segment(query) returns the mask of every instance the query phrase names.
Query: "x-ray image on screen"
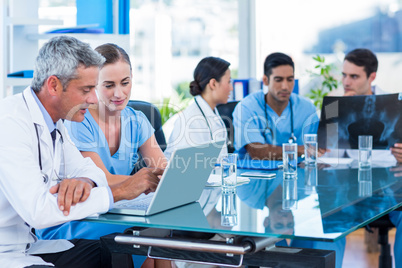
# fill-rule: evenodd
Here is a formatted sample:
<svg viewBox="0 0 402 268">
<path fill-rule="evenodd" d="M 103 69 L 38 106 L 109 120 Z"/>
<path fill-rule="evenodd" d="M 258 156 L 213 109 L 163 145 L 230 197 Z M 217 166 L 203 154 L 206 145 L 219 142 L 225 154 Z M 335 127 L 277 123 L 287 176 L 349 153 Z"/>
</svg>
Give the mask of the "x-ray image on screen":
<svg viewBox="0 0 402 268">
<path fill-rule="evenodd" d="M 401 116 L 402 110 L 402 93 L 397 94 L 341 97 L 324 97 L 318 131 L 318 142 L 320 148 L 337 149 L 358 149 L 358 135 L 373 135 L 373 149 L 387 149 L 393 146 L 397 142 L 402 142 L 402 120 Z"/>
</svg>

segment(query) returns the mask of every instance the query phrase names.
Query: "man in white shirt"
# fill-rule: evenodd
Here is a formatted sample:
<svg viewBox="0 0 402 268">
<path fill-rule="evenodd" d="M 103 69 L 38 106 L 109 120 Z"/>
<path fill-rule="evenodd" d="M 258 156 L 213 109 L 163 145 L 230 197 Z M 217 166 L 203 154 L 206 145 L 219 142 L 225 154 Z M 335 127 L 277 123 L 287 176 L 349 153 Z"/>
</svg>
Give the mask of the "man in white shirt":
<svg viewBox="0 0 402 268">
<path fill-rule="evenodd" d="M 375 78 L 378 66 L 378 62 L 377 58 L 373 52 L 367 49 L 358 48 L 348 53 L 345 57 L 342 70 L 342 82 L 344 89 L 344 96 L 372 95 L 376 95 L 387 94 L 377 87 L 371 85 Z M 402 162 L 402 143 L 397 143 L 389 150 L 373 150 L 372 156 L 373 162 L 383 162 L 385 161 L 392 165 L 393 164 Z M 397 228 L 397 232 L 395 236 L 394 254 L 396 267 L 402 267 L 402 228 L 398 228 L 402 225 L 402 212 L 396 211 L 389 214 L 391 220 Z M 358 150 L 347 150 L 346 152 L 349 157 L 356 159 L 358 158 Z"/>
<path fill-rule="evenodd" d="M 376 77 L 376 73 L 378 68 L 378 61 L 374 53 L 367 49 L 358 48 L 348 53 L 345 57 L 342 70 L 342 82 L 344 89 L 344 96 L 371 95 L 381 95 L 386 93 L 376 86 L 372 86 L 372 83 Z M 385 159 L 394 162 L 396 161 L 402 163 L 402 143 L 397 143 L 389 150 L 373 150 L 373 160 L 385 161 Z M 353 150 L 348 150 L 348 155 L 353 158 L 357 156 L 357 152 L 353 152 Z"/>
<path fill-rule="evenodd" d="M 109 187 L 104 174 L 89 158 L 83 158 L 81 154 L 70 140 L 61 119 L 81 122 L 88 107 L 97 103 L 95 89 L 98 79 L 99 68 L 104 61 L 103 57 L 84 43 L 72 37 L 61 36 L 53 38 L 41 48 L 35 63 L 34 77 L 31 85 L 22 93 L 0 100 L 0 124 L 2 128 L 0 136 L 0 262 L 2 267 L 23 267 L 39 265 L 81 267 L 100 267 L 100 248 L 99 241 L 80 240 L 71 241 L 38 241 L 35 235 L 31 232 L 32 228 L 43 228 L 60 224 L 68 221 L 81 219 L 93 214 L 106 212 L 112 207 L 114 202 L 124 199 L 132 199 L 144 192 L 155 191 L 159 180 L 157 176 L 162 174 L 162 170 L 144 170 L 140 176 Z"/>
</svg>

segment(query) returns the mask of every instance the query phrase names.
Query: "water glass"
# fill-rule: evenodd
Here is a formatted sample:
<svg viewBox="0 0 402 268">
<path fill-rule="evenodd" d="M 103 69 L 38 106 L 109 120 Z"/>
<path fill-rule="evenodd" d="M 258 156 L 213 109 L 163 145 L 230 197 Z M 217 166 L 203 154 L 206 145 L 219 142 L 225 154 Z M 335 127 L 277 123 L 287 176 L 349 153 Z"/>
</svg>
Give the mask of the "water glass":
<svg viewBox="0 0 402 268">
<path fill-rule="evenodd" d="M 282 202 L 282 209 L 285 210 L 290 210 L 297 209 L 297 203 L 298 199 L 297 190 L 297 180 L 296 178 L 290 179 L 288 179 L 284 177 L 283 183 Z"/>
<path fill-rule="evenodd" d="M 223 155 L 220 160 L 222 179 L 222 191 L 225 192 L 234 192 L 236 191 L 237 179 L 237 154 L 226 154 L 228 155 Z"/>
<path fill-rule="evenodd" d="M 236 193 L 234 192 L 222 192 L 222 200 L 221 221 L 221 225 L 224 226 L 233 226 L 237 225 L 238 221 L 237 220 L 236 197 Z"/>
<path fill-rule="evenodd" d="M 317 134 L 304 134 L 304 143 L 305 161 L 306 165 L 316 165 L 317 161 L 317 149 L 318 145 L 317 144 Z"/>
<path fill-rule="evenodd" d="M 358 187 L 359 197 L 367 197 L 372 196 L 372 171 L 371 167 L 359 167 L 358 176 Z"/>
<path fill-rule="evenodd" d="M 297 144 L 295 143 L 285 143 L 282 145 L 283 149 L 283 168 L 284 176 L 287 178 L 291 178 L 296 177 L 297 173 Z"/>
<path fill-rule="evenodd" d="M 358 137 L 359 145 L 359 167 L 367 167 L 371 166 L 372 151 L 372 147 L 373 141 L 372 136 L 368 135 L 363 135 Z"/>
</svg>

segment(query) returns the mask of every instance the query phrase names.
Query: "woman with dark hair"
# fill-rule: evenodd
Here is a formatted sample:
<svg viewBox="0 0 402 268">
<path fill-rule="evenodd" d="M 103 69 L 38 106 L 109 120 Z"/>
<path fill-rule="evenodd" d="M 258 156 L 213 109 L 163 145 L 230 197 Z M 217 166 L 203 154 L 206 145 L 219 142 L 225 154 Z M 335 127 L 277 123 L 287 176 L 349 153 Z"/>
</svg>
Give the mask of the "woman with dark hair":
<svg viewBox="0 0 402 268">
<path fill-rule="evenodd" d="M 230 63 L 220 58 L 214 57 L 206 57 L 200 61 L 194 71 L 194 80 L 190 84 L 190 92 L 194 97 L 194 102 L 183 111 L 179 113 L 169 140 L 165 154 L 168 159 L 175 148 L 180 148 L 199 145 L 209 141 L 223 140 L 227 140 L 227 133 L 225 125 L 216 108 L 217 105 L 227 103 L 230 93 L 233 89 L 231 82 L 231 74 L 229 68 Z M 220 154 L 227 153 L 227 146 L 225 145 Z"/>
<path fill-rule="evenodd" d="M 148 194 L 151 190 L 147 185 L 152 177 L 162 174 L 163 170 L 167 163 L 166 159 L 155 138 L 154 129 L 144 114 L 131 108 L 127 104 L 130 98 L 132 83 L 132 70 L 129 56 L 120 46 L 108 43 L 94 49 L 106 59 L 99 72 L 97 89 L 98 104 L 89 108 L 84 120 L 79 123 L 65 120 L 65 124 L 71 138 L 84 157 L 90 157 L 97 166 L 104 171 L 109 185 L 117 184 L 131 177 L 135 177 L 135 181 L 138 185 L 137 197 L 143 193 Z M 41 239 L 72 239 L 76 238 L 97 239 L 101 236 L 116 232 L 123 232 L 128 226 L 108 224 L 75 221 L 47 229 L 38 230 L 38 234 Z M 140 152 L 147 166 L 153 168 L 143 168 L 133 175 L 130 175 L 139 157 L 137 152 Z M 136 267 L 140 267 L 146 258 L 138 255 L 134 260 Z M 154 260 L 150 259 L 145 264 L 152 265 Z"/>
</svg>

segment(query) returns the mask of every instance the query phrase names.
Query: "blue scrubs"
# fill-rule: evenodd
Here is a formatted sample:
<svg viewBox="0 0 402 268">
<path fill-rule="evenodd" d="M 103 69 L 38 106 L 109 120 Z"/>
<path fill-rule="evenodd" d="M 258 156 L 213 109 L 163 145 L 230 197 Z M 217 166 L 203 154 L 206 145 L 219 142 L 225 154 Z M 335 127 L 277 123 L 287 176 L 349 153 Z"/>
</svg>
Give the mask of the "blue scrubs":
<svg viewBox="0 0 402 268">
<path fill-rule="evenodd" d="M 68 121 L 64 123 L 69 133 L 71 139 L 80 151 L 88 151 L 97 153 L 110 173 L 122 175 L 130 175 L 139 157 L 137 152 L 140 146 L 144 144 L 155 132 L 145 115 L 141 111 L 136 111 L 130 107 L 126 107 L 121 113 L 121 135 L 120 144 L 117 152 L 111 156 L 108 144 L 105 135 L 89 112 L 86 113 L 84 121 L 79 123 Z M 72 239 L 76 238 L 93 239 L 98 239 L 102 236 L 116 232 L 122 232 L 127 228 L 132 226 L 125 226 L 112 224 L 94 223 L 78 221 L 73 221 L 57 226 L 35 231 L 39 239 Z M 135 256 L 134 261 L 135 267 L 140 267 L 147 257 Z"/>
<path fill-rule="evenodd" d="M 293 117 L 293 123 L 291 117 L 290 101 L 280 117 L 265 101 L 265 96 L 262 90 L 249 95 L 240 102 L 236 107 L 233 113 L 233 120 L 235 132 L 235 139 L 234 146 L 242 157 L 246 154 L 245 145 L 252 143 L 270 144 L 280 146 L 284 143 L 287 143 L 291 135 L 292 123 L 297 144 L 303 145 L 303 135 L 317 132 L 319 120 L 314 106 L 309 100 L 296 94 L 291 94 L 290 99 L 292 103 Z"/>
<path fill-rule="evenodd" d="M 262 90 L 249 95 L 240 102 L 236 107 L 233 113 L 233 121 L 235 132 L 235 137 L 234 146 L 240 157 L 248 156 L 245 145 L 252 143 L 270 144 L 280 146 L 288 141 L 291 136 L 292 124 L 296 141 L 298 145 L 303 145 L 303 138 L 304 134 L 313 134 L 317 133 L 319 121 L 315 107 L 309 100 L 296 94 L 291 93 L 290 100 L 292 102 L 293 118 L 293 123 L 291 117 L 290 101 L 280 117 L 265 101 L 265 96 Z M 336 267 L 342 267 L 342 262 L 347 239 L 343 238 L 333 243 L 327 242 L 300 240 L 293 240 L 291 246 L 295 247 L 323 249 L 336 251 Z M 286 241 L 284 240 L 277 243 L 277 245 L 286 246 Z M 272 184 L 270 190 L 275 189 Z M 254 196 L 249 193 L 250 196 Z"/>
</svg>

